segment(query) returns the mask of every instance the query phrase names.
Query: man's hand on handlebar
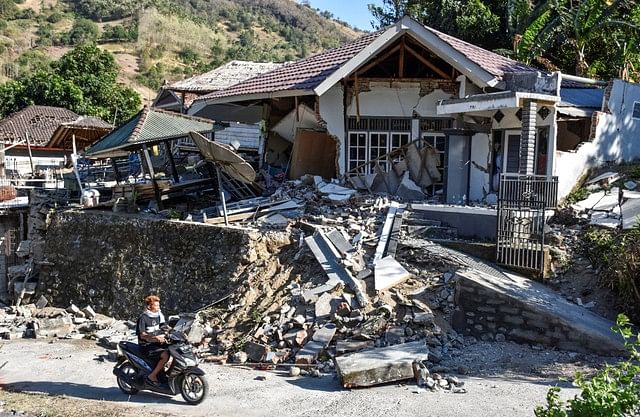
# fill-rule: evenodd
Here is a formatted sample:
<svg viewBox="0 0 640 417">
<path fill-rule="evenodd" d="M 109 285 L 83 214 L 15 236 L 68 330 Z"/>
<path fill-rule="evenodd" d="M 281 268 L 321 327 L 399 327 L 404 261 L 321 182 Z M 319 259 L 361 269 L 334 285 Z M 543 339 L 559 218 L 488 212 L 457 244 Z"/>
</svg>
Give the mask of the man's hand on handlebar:
<svg viewBox="0 0 640 417">
<path fill-rule="evenodd" d="M 165 336 L 165 335 L 163 334 L 155 336 L 156 342 L 157 342 L 161 344 L 167 343 L 166 342 Z"/>
</svg>

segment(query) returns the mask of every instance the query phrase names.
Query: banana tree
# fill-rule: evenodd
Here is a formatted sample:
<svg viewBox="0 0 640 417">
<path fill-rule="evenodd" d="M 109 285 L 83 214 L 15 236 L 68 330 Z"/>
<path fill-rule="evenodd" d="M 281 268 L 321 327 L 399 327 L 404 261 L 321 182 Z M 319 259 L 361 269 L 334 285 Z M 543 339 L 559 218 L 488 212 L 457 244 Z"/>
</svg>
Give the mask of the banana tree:
<svg viewBox="0 0 640 417">
<path fill-rule="evenodd" d="M 526 61 L 530 61 L 543 54 L 554 46 L 569 48 L 570 52 L 574 55 L 575 73 L 582 76 L 588 74 L 589 66 L 587 59 L 587 53 L 590 43 L 601 37 L 606 37 L 614 31 L 623 33 L 632 38 L 636 38 L 640 27 L 630 18 L 640 7 L 637 2 L 630 0 L 549 0 L 539 3 L 527 27 L 522 34 L 516 47 L 516 56 Z"/>
</svg>

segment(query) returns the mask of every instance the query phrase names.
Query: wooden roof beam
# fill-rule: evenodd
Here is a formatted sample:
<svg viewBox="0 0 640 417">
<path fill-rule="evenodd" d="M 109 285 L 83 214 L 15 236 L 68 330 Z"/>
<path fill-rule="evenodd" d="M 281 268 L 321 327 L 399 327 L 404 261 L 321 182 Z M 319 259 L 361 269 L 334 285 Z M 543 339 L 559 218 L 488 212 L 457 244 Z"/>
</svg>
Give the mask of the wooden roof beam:
<svg viewBox="0 0 640 417">
<path fill-rule="evenodd" d="M 356 71 L 356 74 L 362 74 L 382 62 L 390 56 L 401 49 L 402 45 L 400 44 L 399 44 L 388 51 L 368 64 L 361 68 Z"/>
<path fill-rule="evenodd" d="M 405 47 L 406 51 L 413 55 L 417 59 L 434 72 L 444 79 L 451 80 L 451 76 L 443 71 L 435 65 L 425 58 L 412 48 L 406 44 Z"/>
</svg>

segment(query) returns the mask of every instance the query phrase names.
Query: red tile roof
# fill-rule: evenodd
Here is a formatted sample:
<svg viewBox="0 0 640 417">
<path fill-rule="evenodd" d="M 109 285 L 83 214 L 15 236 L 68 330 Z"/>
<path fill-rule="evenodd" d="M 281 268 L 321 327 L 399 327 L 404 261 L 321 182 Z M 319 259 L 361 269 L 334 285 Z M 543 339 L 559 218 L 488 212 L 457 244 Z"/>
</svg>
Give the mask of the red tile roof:
<svg viewBox="0 0 640 417">
<path fill-rule="evenodd" d="M 254 77 L 223 90 L 218 91 L 199 97 L 194 101 L 241 95 L 289 90 L 312 90 L 324 81 L 329 76 L 381 35 L 385 31 L 378 31 L 363 36 L 340 47 L 328 50 L 313 56 L 288 64 L 276 69 Z"/>
<path fill-rule="evenodd" d="M 433 33 L 453 48 L 481 67 L 483 69 L 494 76 L 501 77 L 507 72 L 527 72 L 538 71 L 537 69 L 487 50 L 436 30 L 427 26 L 424 27 Z"/>
<path fill-rule="evenodd" d="M 210 99 L 257 94 L 262 94 L 290 90 L 313 90 L 348 61 L 377 39 L 386 29 L 365 35 L 340 47 L 300 60 L 241 82 L 223 90 L 216 91 L 196 98 L 195 102 Z M 524 64 L 502 56 L 425 26 L 431 32 L 443 41 L 493 76 L 502 77 L 505 72 L 533 71 L 537 70 Z"/>
<path fill-rule="evenodd" d="M 79 117 L 79 115 L 67 109 L 57 107 L 33 105 L 25 108 L 8 116 L 0 121 L 0 141 L 7 143 L 15 143 L 24 140 L 27 133 L 31 146 L 45 146 L 53 134 L 60 124 L 76 121 Z"/>
</svg>

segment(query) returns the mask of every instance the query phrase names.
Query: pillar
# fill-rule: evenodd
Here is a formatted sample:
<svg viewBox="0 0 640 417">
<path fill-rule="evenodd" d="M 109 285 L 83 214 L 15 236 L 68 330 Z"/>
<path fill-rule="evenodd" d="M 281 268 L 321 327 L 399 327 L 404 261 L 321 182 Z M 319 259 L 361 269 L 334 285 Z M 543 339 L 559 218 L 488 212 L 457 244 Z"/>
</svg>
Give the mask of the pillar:
<svg viewBox="0 0 640 417">
<path fill-rule="evenodd" d="M 519 173 L 525 175 L 533 175 L 535 172 L 535 152 L 536 148 L 535 144 L 536 136 L 537 103 L 531 100 L 525 100 L 522 109 L 522 126 L 520 146 L 520 156 Z"/>
</svg>

